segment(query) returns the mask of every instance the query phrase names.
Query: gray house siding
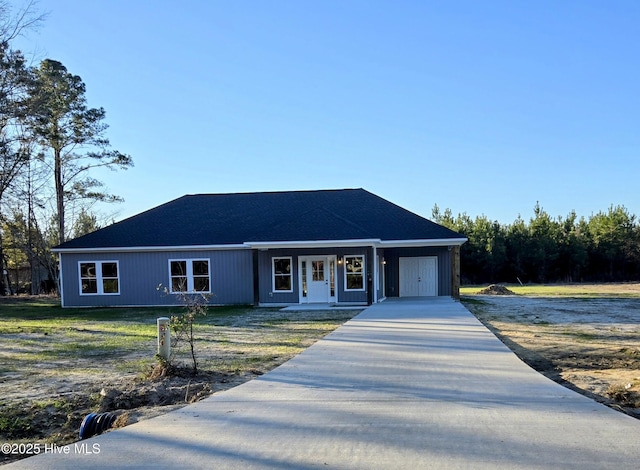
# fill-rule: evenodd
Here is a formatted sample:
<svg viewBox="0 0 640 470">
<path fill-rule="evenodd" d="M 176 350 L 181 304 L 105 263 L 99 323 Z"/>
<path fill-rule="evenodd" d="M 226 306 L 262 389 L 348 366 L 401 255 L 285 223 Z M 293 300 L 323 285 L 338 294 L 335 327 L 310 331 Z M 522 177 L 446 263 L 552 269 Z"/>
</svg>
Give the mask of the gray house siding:
<svg viewBox="0 0 640 470">
<path fill-rule="evenodd" d="M 386 297 L 398 297 L 400 292 L 399 283 L 399 257 L 406 257 L 431 256 L 437 256 L 438 262 L 438 296 L 452 296 L 451 281 L 451 253 L 447 247 L 418 247 L 416 248 L 400 248 L 386 249 L 385 254 L 386 268 L 385 272 L 386 292 Z"/>
<path fill-rule="evenodd" d="M 222 250 L 220 251 L 178 251 L 144 252 L 66 253 L 61 254 L 61 273 L 64 284 L 63 306 L 68 307 L 169 305 L 179 303 L 178 296 L 158 291 L 158 285 L 169 286 L 169 259 L 209 259 L 210 272 L 211 304 L 252 304 L 254 299 L 253 292 L 253 273 L 252 252 L 248 250 Z M 118 261 L 119 295 L 80 295 L 79 269 L 77 264 L 82 261 Z"/>
<path fill-rule="evenodd" d="M 306 256 L 335 255 L 339 258 L 349 255 L 364 255 L 367 268 L 369 272 L 371 252 L 370 248 L 361 247 L 353 248 L 320 248 L 306 249 L 302 248 L 290 249 L 271 249 L 258 251 L 258 269 L 259 289 L 258 298 L 260 304 L 273 304 L 278 305 L 300 303 L 299 258 Z M 278 292 L 273 290 L 272 269 L 272 261 L 273 257 L 292 257 L 292 282 L 293 292 Z M 368 291 L 345 291 L 344 274 L 344 264 L 337 263 L 336 289 L 338 302 L 367 303 Z M 365 285 L 367 284 L 366 278 L 371 273 L 367 272 L 365 278 Z"/>
<path fill-rule="evenodd" d="M 451 252 L 445 247 L 393 248 L 378 249 L 376 262 L 371 247 L 347 248 L 337 248 L 245 250 L 173 251 L 149 252 L 62 253 L 61 258 L 61 272 L 64 285 L 63 307 L 131 306 L 170 305 L 179 303 L 178 296 L 158 291 L 158 285 L 169 286 L 169 259 L 208 259 L 210 264 L 211 305 L 239 304 L 286 305 L 300 303 L 299 257 L 306 256 L 334 255 L 341 259 L 346 255 L 365 255 L 365 291 L 345 291 L 344 264 L 337 263 L 336 291 L 338 303 L 369 303 L 373 301 L 373 289 L 377 290 L 377 299 L 399 296 L 399 257 L 438 256 L 438 296 L 452 296 L 451 277 Z M 80 295 L 79 266 L 80 261 L 117 261 L 120 291 L 118 295 Z M 273 289 L 272 261 L 273 257 L 292 257 L 292 292 L 278 292 Z M 373 276 L 373 267 L 378 261 L 379 279 L 376 284 Z"/>
</svg>

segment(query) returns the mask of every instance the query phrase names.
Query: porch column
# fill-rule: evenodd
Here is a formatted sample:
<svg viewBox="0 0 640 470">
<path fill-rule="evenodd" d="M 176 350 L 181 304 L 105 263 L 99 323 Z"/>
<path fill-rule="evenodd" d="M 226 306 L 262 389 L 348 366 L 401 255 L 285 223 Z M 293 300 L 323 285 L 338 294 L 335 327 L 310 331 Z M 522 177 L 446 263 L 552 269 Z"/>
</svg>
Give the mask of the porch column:
<svg viewBox="0 0 640 470">
<path fill-rule="evenodd" d="M 379 273 L 379 269 L 377 257 L 377 247 L 374 245 L 372 248 L 372 254 L 373 276 L 373 295 L 372 299 L 374 304 L 378 302 L 378 297 Z"/>
<path fill-rule="evenodd" d="M 367 299 L 367 304 L 370 305 L 374 302 L 374 278 L 373 280 L 375 269 L 375 262 L 373 259 L 375 251 L 375 246 L 366 247 L 365 256 L 365 264 L 366 266 L 365 271 L 366 279 L 364 279 L 366 286 L 365 290 Z"/>
<path fill-rule="evenodd" d="M 460 246 L 453 246 L 450 254 L 451 258 L 451 274 L 452 276 L 451 281 L 452 297 L 457 300 L 461 299 L 460 298 Z"/>
</svg>

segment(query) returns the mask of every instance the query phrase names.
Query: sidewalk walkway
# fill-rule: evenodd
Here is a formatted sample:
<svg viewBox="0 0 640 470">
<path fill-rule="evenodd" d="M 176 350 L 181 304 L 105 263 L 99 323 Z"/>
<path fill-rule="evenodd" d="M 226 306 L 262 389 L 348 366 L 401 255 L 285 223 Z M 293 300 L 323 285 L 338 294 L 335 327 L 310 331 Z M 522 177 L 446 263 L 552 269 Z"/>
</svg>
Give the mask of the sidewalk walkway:
<svg viewBox="0 0 640 470">
<path fill-rule="evenodd" d="M 337 469 L 559 469 L 636 469 L 640 460 L 640 421 L 617 412 L 550 381 L 526 366 L 460 304 L 449 299 L 387 301 L 373 306 L 295 358 L 264 376 L 185 408 L 83 441 L 84 450 L 70 445 L 70 454 L 41 455 L 9 465 L 7 469 L 115 468 L 300 469 L 332 468 Z"/>
</svg>

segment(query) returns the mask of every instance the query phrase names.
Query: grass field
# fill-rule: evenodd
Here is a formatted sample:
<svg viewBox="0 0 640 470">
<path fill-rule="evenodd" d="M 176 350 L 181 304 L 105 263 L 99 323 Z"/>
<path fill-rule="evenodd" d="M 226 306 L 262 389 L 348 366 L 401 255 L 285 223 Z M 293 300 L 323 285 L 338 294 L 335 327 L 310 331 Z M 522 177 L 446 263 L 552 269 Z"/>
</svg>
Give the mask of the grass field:
<svg viewBox="0 0 640 470">
<path fill-rule="evenodd" d="M 156 318 L 179 313 L 181 307 L 153 308 L 120 308 L 62 309 L 54 299 L 17 300 L 0 302 L 0 337 L 3 341 L 0 347 L 0 373 L 40 364 L 45 360 L 55 363 L 56 359 L 70 361 L 76 359 L 86 367 L 102 368 L 103 363 L 83 364 L 93 357 L 122 359 L 123 363 L 135 363 L 143 371 L 156 360 Z M 198 318 L 194 329 L 201 362 L 237 371 L 246 369 L 238 365 L 244 357 L 251 357 L 248 368 L 257 369 L 283 355 L 291 357 L 353 316 L 356 311 L 282 312 L 278 309 L 256 308 L 249 306 L 211 307 L 206 316 Z M 130 360 L 131 355 L 136 356 L 134 361 Z M 179 349 L 176 358 L 180 359 Z"/>
<path fill-rule="evenodd" d="M 62 309 L 56 300 L 43 298 L 0 298 L 0 442 L 43 442 L 68 443 L 76 439 L 81 420 L 88 412 L 126 410 L 133 422 L 170 406 L 183 405 L 251 379 L 287 361 L 358 313 L 361 309 L 283 312 L 278 309 L 243 306 L 210 308 L 206 316 L 198 319 L 195 329 L 199 373 L 195 378 L 182 369 L 170 377 L 153 377 L 153 367 L 158 364 L 156 318 L 179 313 L 180 307 L 158 308 L 120 308 Z M 188 347 L 174 349 L 174 364 L 191 366 Z M 0 464 L 7 461 L 11 456 L 0 456 Z"/>
<path fill-rule="evenodd" d="M 534 296 L 565 297 L 640 297 L 640 283 L 603 283 L 601 284 L 528 284 L 524 285 L 516 284 L 499 284 L 506 287 L 517 295 Z M 464 286 L 460 288 L 461 295 L 474 295 L 489 285 L 477 285 L 475 286 Z"/>
</svg>

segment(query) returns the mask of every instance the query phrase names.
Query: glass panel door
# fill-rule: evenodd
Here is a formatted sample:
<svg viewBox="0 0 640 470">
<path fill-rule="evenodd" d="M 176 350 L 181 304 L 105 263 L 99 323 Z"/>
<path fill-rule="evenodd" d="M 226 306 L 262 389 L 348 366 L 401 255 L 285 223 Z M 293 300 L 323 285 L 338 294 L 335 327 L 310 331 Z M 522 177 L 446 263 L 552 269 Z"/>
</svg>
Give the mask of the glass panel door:
<svg viewBox="0 0 640 470">
<path fill-rule="evenodd" d="M 316 261 L 312 261 L 312 280 L 315 281 L 324 281 L 325 279 L 324 264 L 324 260 L 320 260 Z"/>
</svg>

